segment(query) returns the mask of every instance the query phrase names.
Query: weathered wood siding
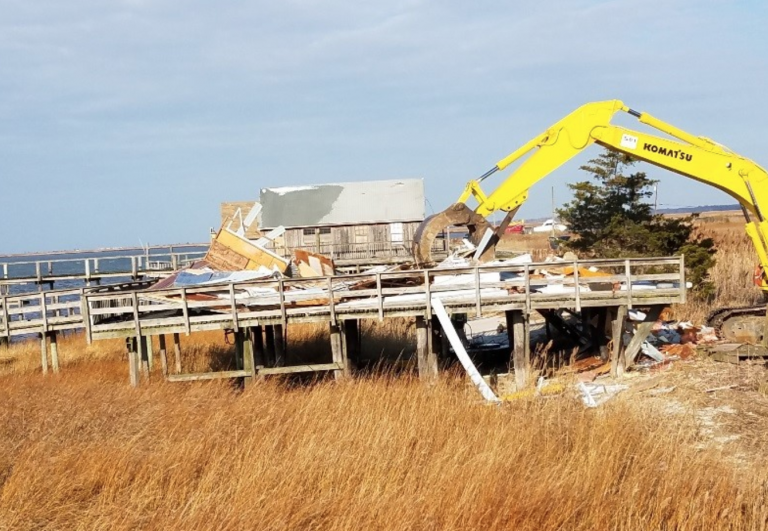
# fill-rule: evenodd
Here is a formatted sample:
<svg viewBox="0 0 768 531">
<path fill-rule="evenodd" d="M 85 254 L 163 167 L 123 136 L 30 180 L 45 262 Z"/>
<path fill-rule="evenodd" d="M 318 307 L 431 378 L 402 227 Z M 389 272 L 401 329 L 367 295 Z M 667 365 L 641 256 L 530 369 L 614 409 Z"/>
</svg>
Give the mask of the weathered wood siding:
<svg viewBox="0 0 768 531">
<path fill-rule="evenodd" d="M 408 254 L 415 230 L 419 222 L 395 223 L 382 223 L 363 225 L 351 225 L 324 227 L 311 227 L 293 228 L 286 230 L 283 239 L 285 249 L 305 249 L 340 258 L 346 257 L 353 258 L 398 256 Z"/>
</svg>

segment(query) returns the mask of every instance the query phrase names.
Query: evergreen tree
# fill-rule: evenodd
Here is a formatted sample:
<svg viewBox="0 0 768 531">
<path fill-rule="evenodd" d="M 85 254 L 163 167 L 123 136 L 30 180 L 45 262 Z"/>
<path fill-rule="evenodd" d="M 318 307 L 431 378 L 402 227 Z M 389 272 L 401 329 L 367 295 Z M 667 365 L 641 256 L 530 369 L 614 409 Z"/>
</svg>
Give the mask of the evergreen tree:
<svg viewBox="0 0 768 531">
<path fill-rule="evenodd" d="M 583 256 L 610 258 L 624 257 L 685 255 L 688 280 L 693 283 L 695 289 L 701 296 L 708 297 L 714 293 L 713 287 L 707 280 L 708 269 L 714 265 L 714 241 L 697 236 L 692 222 L 695 216 L 680 218 L 666 218 L 654 213 L 648 201 L 653 194 L 652 187 L 657 182 L 648 178 L 644 172 L 629 173 L 636 161 L 627 155 L 608 149 L 580 169 L 591 175 L 592 180 L 579 182 L 569 186 L 573 192 L 573 199 L 558 211 L 561 220 L 567 224 L 576 237 L 567 243 L 569 247 Z"/>
</svg>

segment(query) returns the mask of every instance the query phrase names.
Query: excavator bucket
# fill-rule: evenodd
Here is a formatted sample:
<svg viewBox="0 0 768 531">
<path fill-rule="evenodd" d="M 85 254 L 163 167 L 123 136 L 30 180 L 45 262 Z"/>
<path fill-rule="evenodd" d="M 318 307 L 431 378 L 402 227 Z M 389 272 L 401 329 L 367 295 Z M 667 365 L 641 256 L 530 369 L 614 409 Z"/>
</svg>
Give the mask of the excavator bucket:
<svg viewBox="0 0 768 531">
<path fill-rule="evenodd" d="M 490 225 L 483 216 L 476 213 L 463 203 L 455 203 L 444 211 L 426 218 L 415 230 L 412 252 L 417 264 L 422 266 L 434 263 L 431 253 L 433 243 L 437 236 L 449 226 L 466 226 L 469 231 L 469 240 L 477 246 Z"/>
</svg>

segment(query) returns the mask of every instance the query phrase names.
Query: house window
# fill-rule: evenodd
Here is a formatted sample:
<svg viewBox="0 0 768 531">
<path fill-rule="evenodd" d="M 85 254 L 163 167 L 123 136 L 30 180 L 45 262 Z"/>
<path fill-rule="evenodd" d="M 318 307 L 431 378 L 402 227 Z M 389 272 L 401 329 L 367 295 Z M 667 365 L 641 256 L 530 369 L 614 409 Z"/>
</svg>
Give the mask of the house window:
<svg viewBox="0 0 768 531">
<path fill-rule="evenodd" d="M 354 226 L 354 240 L 356 244 L 368 243 L 368 227 L 364 226 Z"/>
<path fill-rule="evenodd" d="M 315 229 L 313 228 L 304 228 L 302 232 L 303 235 L 306 236 L 313 236 L 315 233 Z"/>
<path fill-rule="evenodd" d="M 390 223 L 390 234 L 392 243 L 397 243 L 402 244 L 404 240 L 403 225 L 402 223 Z"/>
<path fill-rule="evenodd" d="M 327 235 L 331 234 L 331 228 L 329 227 L 320 227 L 319 230 L 319 234 L 322 235 Z"/>
</svg>

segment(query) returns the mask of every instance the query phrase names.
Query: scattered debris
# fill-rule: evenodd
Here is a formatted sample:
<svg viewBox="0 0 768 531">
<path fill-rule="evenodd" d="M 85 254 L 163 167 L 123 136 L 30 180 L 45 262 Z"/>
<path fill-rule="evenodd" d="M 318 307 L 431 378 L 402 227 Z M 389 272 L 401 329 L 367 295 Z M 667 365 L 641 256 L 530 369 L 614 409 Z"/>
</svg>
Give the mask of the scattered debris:
<svg viewBox="0 0 768 531">
<path fill-rule="evenodd" d="M 591 383 L 579 382 L 577 387 L 581 393 L 582 400 L 585 406 L 591 408 L 597 407 L 615 396 L 620 392 L 629 388 L 629 386 L 621 384 L 608 385 Z"/>
<path fill-rule="evenodd" d="M 289 265 L 288 261 L 271 251 L 226 228 L 222 228 L 214 238 L 204 259 L 210 268 L 220 271 L 236 271 L 255 270 L 262 266 L 270 269 L 277 268 L 281 273 L 285 272 Z"/>
<path fill-rule="evenodd" d="M 540 396 L 542 397 L 555 396 L 561 394 L 566 390 L 566 386 L 560 382 L 547 381 L 541 376 L 536 386 L 513 392 L 502 396 L 501 400 L 505 402 L 531 398 Z"/>
<path fill-rule="evenodd" d="M 685 344 L 666 345 L 661 347 L 661 351 L 668 357 L 674 356 L 682 360 L 687 360 L 696 356 L 696 350 L 692 343 L 687 343 Z"/>
<path fill-rule="evenodd" d="M 303 278 L 307 278 L 327 276 L 333 276 L 335 273 L 335 268 L 332 260 L 318 253 L 315 253 L 304 250 L 296 250 L 293 252 L 294 258 L 294 262 L 298 269 L 299 275 Z"/>
<path fill-rule="evenodd" d="M 499 402 L 499 399 L 484 380 L 472 362 L 456 332 L 449 315 L 445 309 L 439 297 L 433 296 L 431 300 L 433 312 L 437 317 L 445 334 L 454 350 L 460 362 L 471 379 L 485 400 L 489 402 Z"/>
</svg>

